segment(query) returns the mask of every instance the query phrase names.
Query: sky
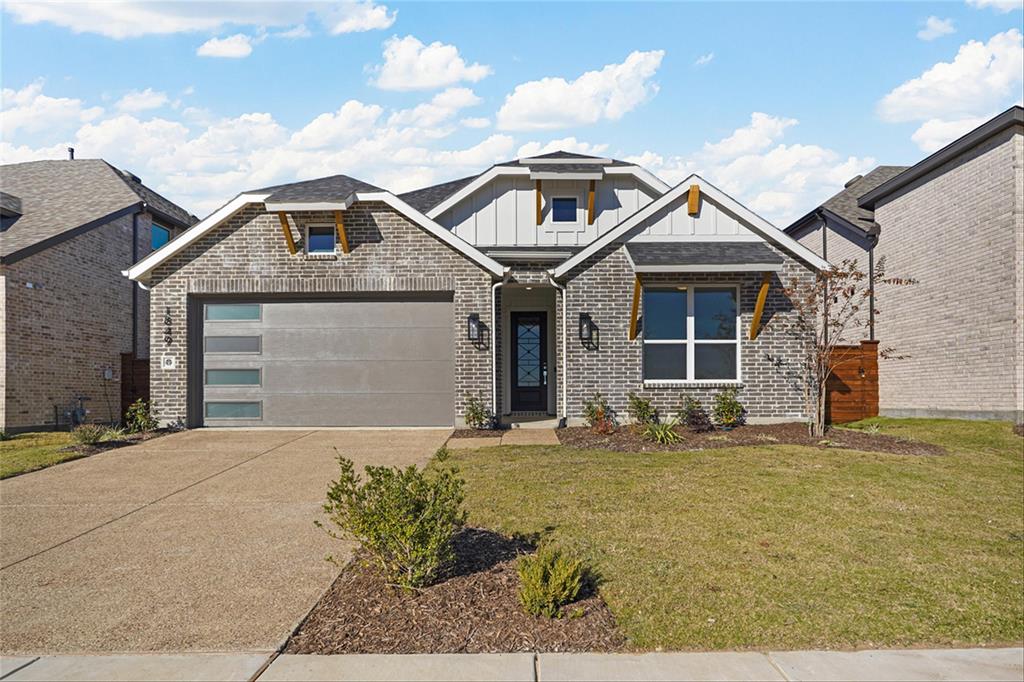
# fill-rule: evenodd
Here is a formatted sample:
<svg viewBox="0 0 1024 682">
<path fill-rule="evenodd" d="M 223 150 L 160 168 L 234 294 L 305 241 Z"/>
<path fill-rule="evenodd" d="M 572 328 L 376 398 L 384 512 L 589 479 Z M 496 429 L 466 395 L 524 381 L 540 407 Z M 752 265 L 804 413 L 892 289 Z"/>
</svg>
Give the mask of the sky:
<svg viewBox="0 0 1024 682">
<path fill-rule="evenodd" d="M 202 217 L 243 190 L 342 173 L 399 192 L 481 172 L 495 162 L 560 149 L 635 161 L 673 185 L 696 172 L 781 228 L 818 205 L 854 176 L 882 164 L 910 165 L 1024 98 L 1023 0 L 968 0 L 964 2 L 469 3 L 393 2 L 209 2 L 0 0 L 0 159 L 4 163 L 63 158 L 71 145 L 79 158 L 102 158 L 141 177 L 146 184 Z"/>
</svg>

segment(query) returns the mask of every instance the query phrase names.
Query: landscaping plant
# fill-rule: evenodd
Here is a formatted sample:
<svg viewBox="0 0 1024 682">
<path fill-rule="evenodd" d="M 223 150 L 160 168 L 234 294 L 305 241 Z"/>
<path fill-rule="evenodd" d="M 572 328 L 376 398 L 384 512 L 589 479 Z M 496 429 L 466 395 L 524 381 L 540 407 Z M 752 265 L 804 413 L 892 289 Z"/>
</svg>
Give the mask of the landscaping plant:
<svg viewBox="0 0 1024 682">
<path fill-rule="evenodd" d="M 158 422 L 157 415 L 150 404 L 140 398 L 131 404 L 125 413 L 124 420 L 125 427 L 129 433 L 139 433 L 153 431 L 158 427 Z"/>
<path fill-rule="evenodd" d="M 598 433 L 606 434 L 613 433 L 616 428 L 616 424 L 614 412 L 610 407 L 602 394 L 598 392 L 594 394 L 593 398 L 584 401 L 584 417 L 587 424 L 591 429 Z"/>
<path fill-rule="evenodd" d="M 479 430 L 491 428 L 493 422 L 491 414 L 483 400 L 478 397 L 466 394 L 465 401 L 464 419 L 468 427 Z"/>
<path fill-rule="evenodd" d="M 657 411 L 652 405 L 651 400 L 637 395 L 631 391 L 627 397 L 627 412 L 632 421 L 636 424 L 641 425 L 646 425 L 658 421 Z"/>
<path fill-rule="evenodd" d="M 108 437 L 108 428 L 104 426 L 96 424 L 85 424 L 79 426 L 72 430 L 71 434 L 74 442 L 79 445 L 94 445 L 104 440 Z"/>
<path fill-rule="evenodd" d="M 5 431 L 0 431 L 0 442 L 11 440 L 14 438 L 14 435 L 9 433 Z"/>
<path fill-rule="evenodd" d="M 684 440 L 675 430 L 678 421 L 674 419 L 666 423 L 651 423 L 646 426 L 643 431 L 643 437 L 647 440 L 663 445 L 674 444 Z"/>
<path fill-rule="evenodd" d="M 725 428 L 730 428 L 741 425 L 744 421 L 745 414 L 745 410 L 737 398 L 735 388 L 729 388 L 715 395 L 713 410 L 713 415 L 714 423 L 720 427 Z"/>
<path fill-rule="evenodd" d="M 524 555 L 518 560 L 517 571 L 520 581 L 519 598 L 526 612 L 534 616 L 559 617 L 563 606 L 574 601 L 582 588 L 585 575 L 584 565 L 580 559 L 552 548 L 545 548 L 532 555 Z"/>
<path fill-rule="evenodd" d="M 697 433 L 705 432 L 714 430 L 714 426 L 708 413 L 699 400 L 689 396 L 684 399 L 683 407 L 680 413 L 680 417 L 686 428 L 692 432 Z"/>
<path fill-rule="evenodd" d="M 337 539 L 354 538 L 379 567 L 388 581 L 403 588 L 418 588 L 431 584 L 454 559 L 452 539 L 465 520 L 465 512 L 460 508 L 464 498 L 463 482 L 450 467 L 428 473 L 413 466 L 402 469 L 395 467 L 367 466 L 365 483 L 355 472 L 353 462 L 339 455 L 340 476 L 329 488 L 324 510 L 340 533 L 327 529 L 328 534 Z"/>
</svg>

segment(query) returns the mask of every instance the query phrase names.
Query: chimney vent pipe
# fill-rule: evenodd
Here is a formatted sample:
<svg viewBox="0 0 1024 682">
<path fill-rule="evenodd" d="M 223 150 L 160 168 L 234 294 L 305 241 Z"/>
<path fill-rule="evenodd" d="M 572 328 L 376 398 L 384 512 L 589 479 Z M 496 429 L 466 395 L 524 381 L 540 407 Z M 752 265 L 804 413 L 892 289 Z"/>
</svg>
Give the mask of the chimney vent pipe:
<svg viewBox="0 0 1024 682">
<path fill-rule="evenodd" d="M 69 147 L 67 148 L 68 156 L 68 160 L 74 160 L 74 147 Z"/>
</svg>

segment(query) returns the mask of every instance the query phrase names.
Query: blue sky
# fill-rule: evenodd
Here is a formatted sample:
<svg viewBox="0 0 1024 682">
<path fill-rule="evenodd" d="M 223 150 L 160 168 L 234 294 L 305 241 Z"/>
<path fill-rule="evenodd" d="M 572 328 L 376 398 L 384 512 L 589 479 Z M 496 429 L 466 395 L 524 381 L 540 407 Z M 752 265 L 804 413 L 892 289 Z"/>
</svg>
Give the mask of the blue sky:
<svg viewBox="0 0 1024 682">
<path fill-rule="evenodd" d="M 555 147 L 637 160 L 671 183 L 697 171 L 777 224 L 785 224 L 839 189 L 847 178 L 881 164 L 910 164 L 1022 98 L 1024 59 L 1020 0 L 973 0 L 967 3 L 390 3 L 35 2 L 2 2 L 0 155 L 5 163 L 63 156 L 63 147 L 74 145 L 79 157 L 100 157 L 139 174 L 144 181 L 201 216 L 247 188 L 342 172 L 400 191 L 480 171 L 493 162 Z"/>
</svg>

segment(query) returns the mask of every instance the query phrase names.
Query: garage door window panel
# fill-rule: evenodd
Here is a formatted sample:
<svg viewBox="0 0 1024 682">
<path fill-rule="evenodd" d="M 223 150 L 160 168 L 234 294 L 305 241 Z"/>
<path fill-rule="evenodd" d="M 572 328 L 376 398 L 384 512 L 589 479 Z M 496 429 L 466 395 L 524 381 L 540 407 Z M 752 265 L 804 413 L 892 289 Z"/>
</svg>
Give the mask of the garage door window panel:
<svg viewBox="0 0 1024 682">
<path fill-rule="evenodd" d="M 213 353 L 254 354 L 261 354 L 262 346 L 262 337 L 257 335 L 255 336 L 207 336 L 204 341 L 205 353 Z"/>
<path fill-rule="evenodd" d="M 205 416 L 209 419 L 238 419 L 257 420 L 262 418 L 262 402 L 258 401 L 206 401 L 205 406 Z"/>
<path fill-rule="evenodd" d="M 257 322 L 261 320 L 261 304 L 207 304 L 205 307 L 205 319 L 210 322 Z"/>
<path fill-rule="evenodd" d="M 207 369 L 205 373 L 206 377 L 206 384 L 210 386 L 261 386 L 261 369 L 249 369 Z"/>
</svg>

